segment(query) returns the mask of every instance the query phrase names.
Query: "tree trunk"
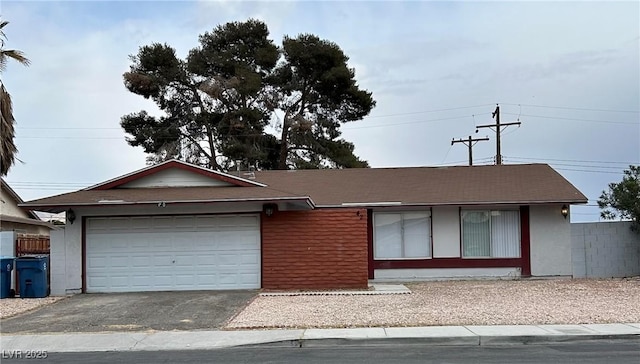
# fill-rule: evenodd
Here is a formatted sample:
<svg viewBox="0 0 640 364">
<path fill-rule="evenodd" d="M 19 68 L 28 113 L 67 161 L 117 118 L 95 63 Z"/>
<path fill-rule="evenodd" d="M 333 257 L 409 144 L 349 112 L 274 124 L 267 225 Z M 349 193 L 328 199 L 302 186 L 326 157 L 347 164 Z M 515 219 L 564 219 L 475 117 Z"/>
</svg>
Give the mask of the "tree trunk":
<svg viewBox="0 0 640 364">
<path fill-rule="evenodd" d="M 281 142 L 279 160 L 277 169 L 282 170 L 287 170 L 288 146 L 288 140 L 289 118 L 289 114 L 290 113 L 286 112 L 284 118 L 281 137 Z"/>
</svg>

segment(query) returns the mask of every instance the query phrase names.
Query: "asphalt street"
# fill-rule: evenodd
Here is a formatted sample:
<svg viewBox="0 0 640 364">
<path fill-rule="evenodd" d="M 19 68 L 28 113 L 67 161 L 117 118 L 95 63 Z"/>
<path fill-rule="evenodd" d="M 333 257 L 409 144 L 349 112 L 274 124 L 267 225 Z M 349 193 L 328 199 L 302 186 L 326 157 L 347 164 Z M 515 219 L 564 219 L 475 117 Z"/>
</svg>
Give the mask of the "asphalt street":
<svg viewBox="0 0 640 364">
<path fill-rule="evenodd" d="M 514 363 L 535 364 L 561 363 L 572 364 L 600 364 L 605 363 L 628 364 L 640 364 L 640 340 L 599 340 L 558 344 L 538 345 L 466 346 L 434 346 L 397 344 L 393 346 L 368 347 L 318 347 L 306 348 L 284 347 L 240 347 L 216 350 L 119 352 L 51 353 L 44 359 L 34 361 L 40 363 L 134 363 L 138 364 L 151 363 L 243 363 L 332 363 L 369 364 L 373 361 L 379 363 L 435 363 L 446 364 L 450 363 L 467 364 L 510 364 Z M 3 353 L 2 363 L 24 363 L 24 358 L 7 359 L 7 353 Z"/>
</svg>

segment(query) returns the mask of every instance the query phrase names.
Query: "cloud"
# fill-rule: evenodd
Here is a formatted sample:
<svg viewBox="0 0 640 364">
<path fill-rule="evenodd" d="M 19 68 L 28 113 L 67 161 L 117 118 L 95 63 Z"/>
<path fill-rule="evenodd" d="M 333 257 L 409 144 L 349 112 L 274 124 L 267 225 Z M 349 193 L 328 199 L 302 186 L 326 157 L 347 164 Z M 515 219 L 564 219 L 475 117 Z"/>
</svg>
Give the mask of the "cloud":
<svg viewBox="0 0 640 364">
<path fill-rule="evenodd" d="M 121 76 L 129 67 L 128 56 L 144 45 L 159 41 L 174 46 L 181 58 L 198 43 L 198 35 L 226 22 L 257 18 L 267 22 L 275 44 L 281 44 L 282 36 L 309 32 L 337 43 L 349 57 L 359 85 L 373 92 L 378 105 L 367 119 L 344 126 L 343 136 L 356 145 L 356 153 L 376 166 L 434 165 L 444 163 L 466 163 L 467 149 L 460 145 L 450 146 L 451 139 L 475 135 L 475 125 L 492 122 L 490 113 L 500 101 L 505 121 L 514 121 L 520 114 L 521 128 L 508 128 L 503 137 L 503 154 L 518 162 L 548 161 L 593 200 L 608 183 L 620 178 L 622 169 L 595 168 L 599 166 L 621 167 L 620 161 L 640 162 L 640 122 L 638 113 L 603 112 L 590 109 L 640 110 L 638 29 L 640 5 L 636 2 L 487 2 L 239 2 L 235 1 L 163 2 L 3 2 L 3 18 L 12 22 L 6 30 L 11 47 L 23 50 L 33 62 L 29 69 L 12 64 L 2 78 L 13 95 L 18 126 L 19 157 L 27 163 L 13 168 L 8 181 L 34 181 L 93 184 L 144 166 L 145 157 L 141 150 L 127 145 L 118 123 L 122 115 L 144 109 L 156 113 L 155 104 L 125 90 Z M 475 158 L 487 161 L 495 154 L 495 135 L 483 129 L 493 140 L 475 145 Z M 26 200 L 54 193 L 49 190 L 17 189 Z M 585 207 L 584 218 L 597 218 L 597 208 Z M 609 161 L 604 165 L 587 161 Z M 451 108 L 437 112 L 418 112 Z"/>
</svg>

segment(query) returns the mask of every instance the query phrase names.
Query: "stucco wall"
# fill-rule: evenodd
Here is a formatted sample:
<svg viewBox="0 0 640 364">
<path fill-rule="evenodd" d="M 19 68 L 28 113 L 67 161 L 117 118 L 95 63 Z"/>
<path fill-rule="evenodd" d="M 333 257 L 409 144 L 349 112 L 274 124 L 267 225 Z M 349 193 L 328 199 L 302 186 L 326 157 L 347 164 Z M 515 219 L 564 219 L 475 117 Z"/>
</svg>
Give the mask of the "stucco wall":
<svg viewBox="0 0 640 364">
<path fill-rule="evenodd" d="M 631 222 L 600 222 L 598 223 L 577 223 L 571 224 L 571 231 L 573 274 L 574 278 L 605 278 L 635 276 L 640 275 L 640 235 L 630 231 Z"/>
<path fill-rule="evenodd" d="M 0 234 L 0 256 L 5 256 L 10 257 L 15 256 L 16 238 L 16 233 L 13 231 L 2 231 Z"/>
<path fill-rule="evenodd" d="M 0 199 L 4 202 L 0 202 L 0 214 L 17 217 L 30 218 L 30 217 L 25 211 L 18 207 L 16 202 L 13 197 L 8 194 L 4 189 L 0 189 Z"/>
<path fill-rule="evenodd" d="M 531 272 L 532 276 L 572 276 L 571 246 L 570 217 L 564 218 L 561 214 L 561 205 L 548 205 L 540 206 L 534 205 L 530 207 L 530 239 L 531 261 Z"/>
<path fill-rule="evenodd" d="M 210 178 L 210 177 L 176 168 L 172 168 L 170 169 L 162 170 L 148 176 L 127 183 L 123 186 L 127 188 L 152 187 L 181 186 L 226 186 L 231 185 L 230 183 Z"/>
<path fill-rule="evenodd" d="M 16 233 L 13 231 L 0 231 L 0 257 L 15 257 L 16 241 Z M 11 288 L 15 288 L 15 266 L 11 273 Z"/>
<path fill-rule="evenodd" d="M 278 211 L 271 217 L 262 216 L 262 225 L 263 289 L 312 289 L 335 288 L 367 288 L 368 281 L 367 211 L 363 209 L 321 209 L 311 211 L 289 212 Z"/>
<path fill-rule="evenodd" d="M 14 231 L 18 233 L 28 234 L 43 235 L 48 235 L 51 229 L 44 226 L 19 223 L 8 221 L 0 221 L 1 231 Z"/>
<path fill-rule="evenodd" d="M 375 269 L 375 280 L 381 282 L 402 282 L 413 281 L 436 280 L 461 279 L 515 279 L 521 276 L 520 268 L 429 268 L 427 269 Z"/>
</svg>

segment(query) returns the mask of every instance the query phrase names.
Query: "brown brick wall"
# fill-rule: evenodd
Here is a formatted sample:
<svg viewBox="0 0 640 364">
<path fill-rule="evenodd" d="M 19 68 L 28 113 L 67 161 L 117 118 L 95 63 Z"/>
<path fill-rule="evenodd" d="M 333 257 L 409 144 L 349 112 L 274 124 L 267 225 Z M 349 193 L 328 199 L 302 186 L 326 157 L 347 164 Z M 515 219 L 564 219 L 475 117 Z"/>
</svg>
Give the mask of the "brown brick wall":
<svg viewBox="0 0 640 364">
<path fill-rule="evenodd" d="M 366 288 L 368 283 L 367 215 L 366 209 L 320 209 L 309 211 L 277 211 L 270 217 L 262 215 L 262 285 L 264 289 L 325 289 L 348 288 Z"/>
</svg>

